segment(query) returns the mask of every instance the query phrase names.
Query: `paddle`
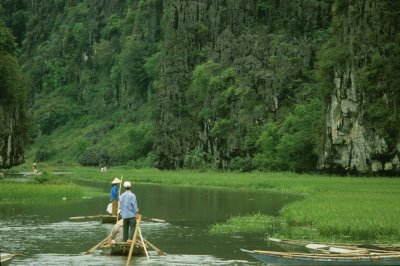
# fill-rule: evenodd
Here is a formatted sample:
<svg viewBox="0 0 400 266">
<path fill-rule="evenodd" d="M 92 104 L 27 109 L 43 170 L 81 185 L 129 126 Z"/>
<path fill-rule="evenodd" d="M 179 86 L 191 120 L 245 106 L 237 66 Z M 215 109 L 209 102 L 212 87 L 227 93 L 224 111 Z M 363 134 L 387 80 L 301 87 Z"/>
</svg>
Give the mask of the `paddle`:
<svg viewBox="0 0 400 266">
<path fill-rule="evenodd" d="M 121 186 L 123 178 L 123 176 L 121 176 L 121 181 L 119 185 L 118 198 L 117 210 L 117 214 L 116 223 L 118 223 L 119 215 L 120 198 L 121 190 Z"/>
<path fill-rule="evenodd" d="M 118 230 L 115 230 L 114 234 L 113 231 L 111 232 L 109 236 L 108 236 L 104 239 L 99 242 L 99 243 L 94 246 L 88 251 L 83 254 L 87 255 L 93 253 L 98 248 L 109 241 L 111 241 L 112 237 L 116 234 L 117 234 Z M 120 221 L 116 223 L 120 225 L 120 226 L 122 225 L 122 221 Z"/>
<path fill-rule="evenodd" d="M 82 216 L 70 217 L 69 218 L 70 221 L 81 220 L 92 220 L 99 219 L 105 217 L 110 217 L 110 215 L 99 214 L 99 215 L 86 216 Z M 143 220 L 149 221 L 157 223 L 166 223 L 166 221 L 162 219 L 155 218 L 143 216 L 142 219 Z"/>
<path fill-rule="evenodd" d="M 154 245 L 147 240 L 145 239 L 143 240 L 155 251 L 161 256 L 162 255 L 167 255 L 166 253 L 162 251 Z"/>
<path fill-rule="evenodd" d="M 136 241 L 138 231 L 140 224 L 141 218 L 142 218 L 140 214 L 137 214 L 137 218 L 136 227 L 134 233 L 134 234 L 130 248 L 128 258 L 126 264 L 126 266 L 130 265 L 130 263 L 134 248 Z"/>
<path fill-rule="evenodd" d="M 140 227 L 138 227 L 139 235 L 141 239 L 142 245 L 143 243 L 143 248 L 144 248 L 147 259 L 149 260 L 149 256 L 147 250 L 146 245 L 143 238 Z"/>
<path fill-rule="evenodd" d="M 109 240 L 112 236 L 112 234 L 110 234 L 110 235 L 106 237 L 106 238 L 102 240 L 97 244 L 91 248 L 91 249 L 84 253 L 86 255 L 93 253 L 98 248 Z"/>
<path fill-rule="evenodd" d="M 153 218 L 149 217 L 143 217 L 143 220 L 146 220 L 159 223 L 165 223 L 166 221 L 162 219 Z"/>
</svg>

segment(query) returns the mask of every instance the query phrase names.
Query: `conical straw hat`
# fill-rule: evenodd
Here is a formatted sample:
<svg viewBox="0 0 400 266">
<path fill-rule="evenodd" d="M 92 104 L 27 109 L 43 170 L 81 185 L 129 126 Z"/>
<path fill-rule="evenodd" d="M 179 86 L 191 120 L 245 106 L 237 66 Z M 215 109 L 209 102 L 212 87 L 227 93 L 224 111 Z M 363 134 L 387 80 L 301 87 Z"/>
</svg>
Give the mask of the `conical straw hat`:
<svg viewBox="0 0 400 266">
<path fill-rule="evenodd" d="M 114 178 L 114 179 L 111 184 L 116 184 L 121 183 L 121 180 L 117 178 Z"/>
</svg>

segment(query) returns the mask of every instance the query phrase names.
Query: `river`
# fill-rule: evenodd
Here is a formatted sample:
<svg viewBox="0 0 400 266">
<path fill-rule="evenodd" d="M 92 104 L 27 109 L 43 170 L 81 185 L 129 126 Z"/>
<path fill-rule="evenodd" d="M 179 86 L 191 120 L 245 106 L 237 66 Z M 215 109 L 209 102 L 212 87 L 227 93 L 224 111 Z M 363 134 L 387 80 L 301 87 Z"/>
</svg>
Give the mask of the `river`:
<svg viewBox="0 0 400 266">
<path fill-rule="evenodd" d="M 133 186 L 132 191 L 137 195 L 139 208 L 143 216 L 164 219 L 167 223 L 154 223 L 143 221 L 140 226 L 144 237 L 169 255 L 159 257 L 156 252 L 151 252 L 149 261 L 144 257 L 134 257 L 131 264 L 138 265 L 260 265 L 256 260 L 240 251 L 240 248 L 253 249 L 262 249 L 266 247 L 265 235 L 261 234 L 253 235 L 246 234 L 230 235 L 210 235 L 208 231 L 211 225 L 217 222 L 223 222 L 233 215 L 243 215 L 257 213 L 277 215 L 282 206 L 299 198 L 299 196 L 261 191 L 242 191 L 223 189 L 205 189 L 142 184 Z M 124 265 L 127 257 L 105 256 L 98 252 L 92 255 L 82 254 L 111 233 L 112 224 L 102 224 L 98 221 L 76 222 L 69 221 L 68 217 L 102 214 L 106 214 L 106 206 L 108 202 L 108 196 L 78 200 L 63 200 L 60 194 L 60 199 L 52 202 L 44 203 L 0 204 L 0 252 L 17 252 L 23 254 L 14 258 L 12 265 Z M 90 182 L 91 186 L 99 187 L 107 193 L 110 188 L 108 183 Z"/>
</svg>

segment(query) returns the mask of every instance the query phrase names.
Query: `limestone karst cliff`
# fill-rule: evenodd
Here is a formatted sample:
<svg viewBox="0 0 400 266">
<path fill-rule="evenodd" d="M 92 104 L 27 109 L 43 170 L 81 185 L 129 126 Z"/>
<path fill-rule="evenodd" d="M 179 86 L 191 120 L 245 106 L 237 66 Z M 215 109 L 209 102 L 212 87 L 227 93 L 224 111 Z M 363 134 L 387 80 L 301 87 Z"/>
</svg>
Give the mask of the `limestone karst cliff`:
<svg viewBox="0 0 400 266">
<path fill-rule="evenodd" d="M 163 169 L 190 168 L 210 168 L 246 171 L 254 170 L 295 171 L 299 172 L 320 170 L 363 173 L 383 172 L 392 174 L 399 170 L 399 149 L 400 49 L 399 20 L 400 4 L 396 1 L 290 0 L 154 0 L 100 1 L 87 0 L 67 1 L 19 1 L 0 1 L 5 11 L 2 17 L 15 35 L 19 50 L 18 57 L 29 85 L 29 103 L 37 129 L 29 154 L 33 160 L 75 161 L 85 165 L 112 164 L 155 167 Z"/>
<path fill-rule="evenodd" d="M 321 157 L 321 167 L 326 169 L 341 168 L 345 170 L 364 173 L 381 171 L 392 172 L 400 169 L 399 158 L 400 147 L 398 110 L 399 98 L 399 76 L 398 62 L 400 54 L 396 43 L 399 38 L 400 23 L 395 11 L 399 9 L 399 5 L 393 2 L 385 1 L 380 2 L 366 0 L 338 3 L 336 6 L 333 30 L 336 37 L 333 41 L 335 46 L 346 50 L 346 58 L 337 61 L 332 69 L 333 89 L 331 93 L 326 114 L 326 129 L 324 147 Z"/>
</svg>

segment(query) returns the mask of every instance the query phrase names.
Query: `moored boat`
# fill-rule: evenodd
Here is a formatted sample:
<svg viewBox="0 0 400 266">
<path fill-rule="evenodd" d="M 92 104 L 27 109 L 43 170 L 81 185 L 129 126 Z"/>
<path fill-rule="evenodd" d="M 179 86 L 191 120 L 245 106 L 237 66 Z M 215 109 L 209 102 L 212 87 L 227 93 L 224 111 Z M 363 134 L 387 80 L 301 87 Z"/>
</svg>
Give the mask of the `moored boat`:
<svg viewBox="0 0 400 266">
<path fill-rule="evenodd" d="M 1 266 L 5 266 L 10 264 L 12 260 L 17 254 L 5 253 L 1 253 L 0 256 L 0 264 Z"/>
<path fill-rule="evenodd" d="M 69 217 L 69 221 L 94 221 L 99 220 L 103 223 L 116 223 L 116 216 L 103 214 L 99 214 L 97 215 L 81 216 L 73 217 Z"/>
<path fill-rule="evenodd" d="M 367 254 L 317 254 L 303 253 L 281 252 L 274 251 L 254 250 L 249 250 L 241 249 L 242 251 L 263 262 L 268 264 L 279 265 L 366 265 L 364 266 L 373 265 L 400 265 L 400 252 L 382 253 L 377 253 L 371 252 Z"/>
<path fill-rule="evenodd" d="M 400 244 L 374 244 L 352 243 L 340 243 L 318 242 L 314 242 L 302 240 L 276 239 L 278 238 L 268 238 L 268 240 L 278 244 L 283 247 L 296 246 L 304 247 L 308 249 L 313 250 L 320 251 L 326 253 L 326 252 L 337 253 L 352 253 L 347 250 L 354 251 L 365 251 L 382 252 L 387 252 L 400 251 Z"/>
</svg>

